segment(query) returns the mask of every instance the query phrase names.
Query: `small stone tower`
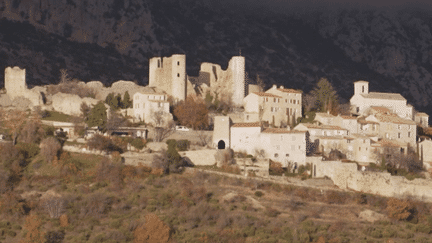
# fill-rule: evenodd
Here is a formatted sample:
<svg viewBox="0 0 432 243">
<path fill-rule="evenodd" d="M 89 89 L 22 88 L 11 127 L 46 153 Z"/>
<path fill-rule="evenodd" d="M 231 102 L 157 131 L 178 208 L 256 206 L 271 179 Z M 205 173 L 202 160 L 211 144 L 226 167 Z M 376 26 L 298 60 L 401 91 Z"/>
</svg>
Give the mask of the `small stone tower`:
<svg viewBox="0 0 432 243">
<path fill-rule="evenodd" d="M 12 68 L 8 66 L 5 70 L 5 88 L 8 95 L 12 98 L 22 95 L 27 89 L 27 87 L 25 77 L 26 73 L 25 69 L 20 69 L 20 68 L 16 66 Z"/>
<path fill-rule="evenodd" d="M 369 82 L 365 81 L 357 81 L 355 82 L 354 83 L 354 95 L 361 94 L 367 94 L 369 93 L 368 86 Z"/>
<path fill-rule="evenodd" d="M 214 148 L 221 149 L 225 149 L 230 147 L 230 128 L 231 124 L 229 116 L 216 116 L 214 119 L 213 141 L 212 143 Z"/>
</svg>

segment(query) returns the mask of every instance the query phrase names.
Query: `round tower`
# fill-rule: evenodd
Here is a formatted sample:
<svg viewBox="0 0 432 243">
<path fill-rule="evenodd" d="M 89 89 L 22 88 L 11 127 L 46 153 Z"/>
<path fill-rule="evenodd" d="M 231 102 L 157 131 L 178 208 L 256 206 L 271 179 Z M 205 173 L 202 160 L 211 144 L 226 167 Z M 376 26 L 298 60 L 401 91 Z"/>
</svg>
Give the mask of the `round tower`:
<svg viewBox="0 0 432 243">
<path fill-rule="evenodd" d="M 368 92 L 368 83 L 370 82 L 364 81 L 358 81 L 354 82 L 354 95 L 361 94 L 368 94 L 369 90 Z"/>
<path fill-rule="evenodd" d="M 231 68 L 233 76 L 232 85 L 232 90 L 231 90 L 233 94 L 232 99 L 233 103 L 237 106 L 241 106 L 245 95 L 245 57 L 241 56 L 235 56 L 231 59 L 230 64 L 232 64 Z"/>
<path fill-rule="evenodd" d="M 182 54 L 176 54 L 171 56 L 172 64 L 172 94 L 173 98 L 179 101 L 184 100 L 185 100 L 186 96 L 186 83 L 187 79 L 186 72 L 186 55 Z"/>
</svg>

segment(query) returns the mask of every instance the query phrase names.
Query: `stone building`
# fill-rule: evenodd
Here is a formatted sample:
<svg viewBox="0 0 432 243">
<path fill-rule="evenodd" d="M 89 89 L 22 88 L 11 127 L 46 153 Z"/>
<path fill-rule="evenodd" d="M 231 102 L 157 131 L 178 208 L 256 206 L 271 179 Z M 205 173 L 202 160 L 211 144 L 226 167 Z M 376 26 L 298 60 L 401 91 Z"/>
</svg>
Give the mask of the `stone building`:
<svg viewBox="0 0 432 243">
<path fill-rule="evenodd" d="M 283 104 L 283 108 L 287 120 L 285 122 L 290 125 L 290 124 L 294 124 L 297 120 L 298 118 L 302 117 L 302 91 L 298 90 L 291 89 L 287 89 L 282 86 L 281 85 L 278 89 L 276 85 L 273 85 L 270 89 L 265 92 L 283 97 L 282 98 L 281 103 Z"/>
<path fill-rule="evenodd" d="M 400 117 L 412 120 L 413 118 L 413 108 L 411 105 L 407 105 L 407 101 L 402 95 L 394 93 L 369 92 L 369 83 L 366 81 L 355 81 L 354 84 L 354 96 L 350 99 L 351 109 L 351 113 L 357 115 L 362 115 L 369 108 L 373 106 L 382 107 L 388 108 L 391 112 L 396 114 Z"/>
<path fill-rule="evenodd" d="M 213 94 L 218 94 L 218 98 L 221 100 L 230 101 L 237 107 L 242 106 L 246 88 L 245 83 L 245 57 L 241 56 L 233 56 L 229 62 L 226 70 L 223 70 L 220 65 L 206 62 L 203 62 L 200 67 L 200 68 L 197 86 L 198 85 L 204 84 L 208 86 Z"/>
<path fill-rule="evenodd" d="M 422 127 L 425 128 L 429 127 L 428 125 L 428 121 L 429 115 L 425 114 L 427 113 L 420 112 L 415 114 L 415 118 L 414 119 L 417 124 Z"/>
<path fill-rule="evenodd" d="M 245 97 L 243 101 L 244 107 L 244 121 L 249 122 L 260 121 L 264 121 L 277 127 L 284 127 L 295 122 L 301 115 L 301 92 L 296 90 L 288 89 L 284 89 L 282 85 L 279 89 L 274 86 L 265 92 L 254 92 Z"/>
<path fill-rule="evenodd" d="M 185 100 L 187 93 L 187 85 L 186 62 L 186 55 L 182 54 L 176 54 L 169 57 L 154 57 L 149 60 L 149 87 L 156 87 L 166 92 L 167 94 L 172 96 L 176 101 L 180 101 Z"/>
<path fill-rule="evenodd" d="M 133 97 L 133 103 L 134 115 L 135 119 L 151 124 L 155 126 L 164 126 L 168 124 L 173 118 L 172 114 L 169 111 L 169 103 L 167 100 L 167 95 L 164 93 L 140 92 L 136 92 Z"/>
<path fill-rule="evenodd" d="M 6 93 L 9 97 L 12 100 L 16 98 L 29 100 L 32 107 L 37 106 L 43 105 L 44 103 L 43 97 L 41 93 L 35 90 L 28 90 L 26 82 L 26 70 L 18 67 L 7 67 L 5 70 L 5 81 L 4 79 L 5 85 Z"/>
<path fill-rule="evenodd" d="M 306 163 L 306 132 L 298 131 L 291 131 L 287 128 L 271 128 L 263 129 L 261 122 L 255 122 L 237 123 L 229 126 L 229 141 L 225 141 L 223 134 L 228 135 L 228 116 L 225 117 L 216 117 L 213 138 L 213 145 L 222 149 L 224 149 L 218 146 L 222 143 L 230 145 L 228 146 L 236 152 L 244 152 L 251 155 L 264 156 L 264 158 L 279 162 L 285 167 L 295 165 L 301 165 Z"/>
</svg>

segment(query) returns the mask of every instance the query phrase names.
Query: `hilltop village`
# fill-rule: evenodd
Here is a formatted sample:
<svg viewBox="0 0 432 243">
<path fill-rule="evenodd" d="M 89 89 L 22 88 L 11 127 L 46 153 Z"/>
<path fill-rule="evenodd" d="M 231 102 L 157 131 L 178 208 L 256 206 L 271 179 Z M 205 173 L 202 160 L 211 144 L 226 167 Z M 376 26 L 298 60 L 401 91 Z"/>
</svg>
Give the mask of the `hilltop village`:
<svg viewBox="0 0 432 243">
<path fill-rule="evenodd" d="M 186 75 L 186 55 L 177 54 L 170 57 L 154 57 L 149 60 L 149 85 L 144 87 L 130 81 L 119 81 L 106 88 L 98 81 L 83 82 L 72 80 L 63 69 L 60 83 L 56 85 L 39 86 L 28 90 L 25 78 L 25 69 L 8 67 L 5 71 L 5 88 L 0 97 L 0 104 L 6 112 L 18 110 L 41 117 L 43 125 L 53 126 L 57 134 L 62 134 L 68 142 L 63 145 L 63 150 L 81 153 L 96 153 L 109 155 L 117 150 L 126 164 L 136 165 L 140 163 L 168 169 L 169 165 L 154 165 L 154 156 L 168 149 L 166 141 L 183 141 L 186 145 L 178 151 L 183 160 L 180 170 L 188 166 L 228 166 L 244 176 L 259 176 L 268 178 L 274 175 L 300 174 L 311 177 L 329 177 L 339 188 L 347 188 L 390 196 L 401 194 L 410 190 L 411 185 L 401 186 L 404 181 L 390 182 L 392 189 L 383 191 L 370 185 L 370 181 L 378 182 L 382 179 L 388 182 L 388 178 L 398 178 L 386 172 L 376 174 L 376 167 L 391 166 L 395 171 L 416 172 L 427 171 L 432 166 L 432 142 L 427 135 L 429 115 L 416 111 L 401 94 L 371 92 L 368 81 L 357 81 L 353 83 L 353 95 L 350 100 L 349 109 L 345 114 L 334 114 L 333 109 L 303 112 L 304 95 L 302 91 L 275 85 L 265 91 L 263 85 L 248 83 L 245 72 L 245 57 L 236 55 L 229 61 L 227 69 L 223 70 L 219 64 L 202 63 L 198 78 Z M 123 148 L 101 146 L 101 137 L 112 139 L 120 138 L 128 144 Z M 2 136 L 4 142 L 16 142 L 17 135 L 4 128 Z M 365 182 L 352 185 L 350 178 L 361 176 Z M 421 196 L 432 201 L 432 194 L 423 191 Z M 10 116 L 5 116 L 1 119 L 7 123 Z"/>
<path fill-rule="evenodd" d="M 67 70 L 60 70 L 59 83 L 29 88 L 26 82 L 26 70 L 21 67 L 6 67 L 4 88 L 0 93 L 0 242 L 351 242 L 375 242 L 380 239 L 392 242 L 428 242 L 432 229 L 431 203 L 432 199 L 432 135 L 427 114 L 416 111 L 401 94 L 373 92 L 373 86 L 363 80 L 352 82 L 353 95 L 348 104 L 340 104 L 336 92 L 326 78 L 320 78 L 310 93 L 275 84 L 266 87 L 259 76 L 252 82 L 245 71 L 245 56 L 233 56 L 224 70 L 219 64 L 202 63 L 197 77 L 186 75 L 186 55 L 175 54 L 170 57 L 154 57 L 149 60 L 149 86 L 141 86 L 133 81 L 116 81 L 108 88 L 98 81 L 83 82 L 68 76 Z"/>
</svg>

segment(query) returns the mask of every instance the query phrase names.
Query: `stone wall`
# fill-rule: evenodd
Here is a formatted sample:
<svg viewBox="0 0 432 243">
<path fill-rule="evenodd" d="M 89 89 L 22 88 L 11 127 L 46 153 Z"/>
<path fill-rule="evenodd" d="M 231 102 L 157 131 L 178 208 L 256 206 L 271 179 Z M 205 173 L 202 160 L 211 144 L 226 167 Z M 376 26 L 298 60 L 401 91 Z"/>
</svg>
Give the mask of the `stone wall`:
<svg viewBox="0 0 432 243">
<path fill-rule="evenodd" d="M 77 116 L 81 114 L 81 109 L 80 111 L 81 103 L 84 102 L 89 106 L 92 107 L 98 103 L 98 100 L 91 98 L 85 97 L 87 98 L 81 98 L 77 95 L 60 93 L 58 93 L 52 96 L 52 106 L 54 110 L 65 114 Z"/>
<path fill-rule="evenodd" d="M 195 165 L 200 165 L 207 166 L 216 164 L 215 155 L 217 151 L 218 150 L 212 149 L 203 149 L 205 150 L 187 151 L 178 152 L 181 156 L 186 158 Z"/>
<path fill-rule="evenodd" d="M 390 197 L 403 197 L 410 196 L 422 201 L 432 202 L 432 180 L 428 179 L 415 179 L 411 181 L 402 176 L 391 176 L 390 173 L 383 172 L 357 171 L 357 164 L 353 163 L 346 163 L 338 161 L 318 161 L 312 165 L 316 166 L 316 177 L 322 177 L 326 176 L 332 179 L 335 185 L 342 189 L 348 189 L 360 192 L 367 193 Z"/>
</svg>

